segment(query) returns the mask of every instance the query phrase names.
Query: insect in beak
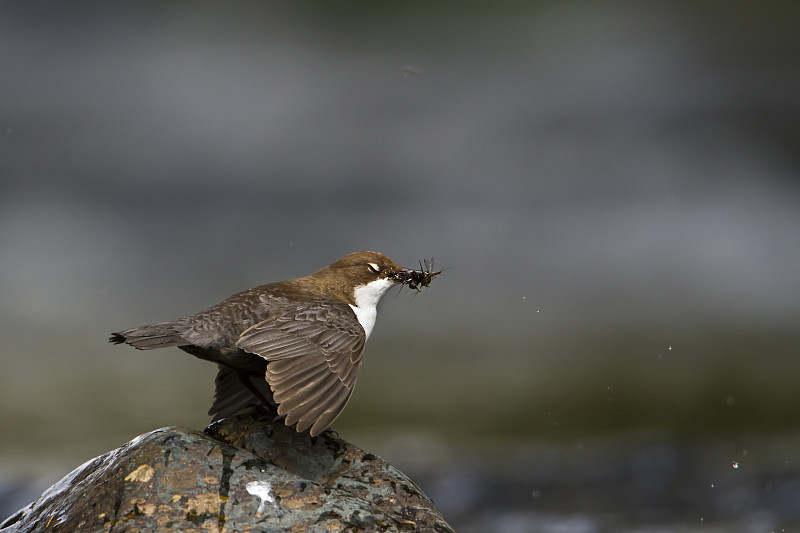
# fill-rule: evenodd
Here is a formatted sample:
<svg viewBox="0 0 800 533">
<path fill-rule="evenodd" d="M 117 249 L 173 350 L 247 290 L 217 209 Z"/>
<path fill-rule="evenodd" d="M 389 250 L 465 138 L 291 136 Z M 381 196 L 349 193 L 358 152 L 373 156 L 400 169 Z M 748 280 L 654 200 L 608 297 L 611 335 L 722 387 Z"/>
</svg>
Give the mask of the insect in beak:
<svg viewBox="0 0 800 533">
<path fill-rule="evenodd" d="M 433 257 L 430 259 L 420 260 L 420 270 L 406 269 L 395 274 L 395 279 L 399 282 L 419 292 L 421 291 L 420 287 L 428 287 L 435 276 L 441 274 L 442 270 L 434 272 L 434 262 Z"/>
</svg>

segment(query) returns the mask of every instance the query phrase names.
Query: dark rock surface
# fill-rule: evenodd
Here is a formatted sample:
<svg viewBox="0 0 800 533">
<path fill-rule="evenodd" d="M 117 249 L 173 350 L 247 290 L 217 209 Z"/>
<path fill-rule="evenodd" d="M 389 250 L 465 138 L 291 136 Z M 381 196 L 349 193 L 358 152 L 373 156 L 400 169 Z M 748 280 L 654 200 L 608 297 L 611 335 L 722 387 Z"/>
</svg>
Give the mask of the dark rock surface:
<svg viewBox="0 0 800 533">
<path fill-rule="evenodd" d="M 327 433 L 313 438 L 265 418 L 245 415 L 217 422 L 202 432 L 169 427 L 139 436 L 123 446 L 85 463 L 44 492 L 37 500 L 8 518 L 0 527 L 2 533 L 58 531 L 104 532 L 139 531 L 213 531 L 217 532 L 276 531 L 316 532 L 363 531 L 452 531 L 433 504 L 409 478 L 384 461 Z"/>
</svg>

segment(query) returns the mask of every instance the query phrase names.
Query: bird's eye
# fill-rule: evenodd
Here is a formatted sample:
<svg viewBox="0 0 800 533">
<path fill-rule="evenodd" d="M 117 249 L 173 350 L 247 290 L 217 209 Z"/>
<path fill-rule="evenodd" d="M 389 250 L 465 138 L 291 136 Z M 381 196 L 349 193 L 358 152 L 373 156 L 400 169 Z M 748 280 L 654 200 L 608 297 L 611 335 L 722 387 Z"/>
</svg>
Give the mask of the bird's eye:
<svg viewBox="0 0 800 533">
<path fill-rule="evenodd" d="M 380 272 L 379 266 L 377 264 L 373 263 L 368 263 L 368 267 L 370 270 L 372 272 L 376 274 Z"/>
</svg>

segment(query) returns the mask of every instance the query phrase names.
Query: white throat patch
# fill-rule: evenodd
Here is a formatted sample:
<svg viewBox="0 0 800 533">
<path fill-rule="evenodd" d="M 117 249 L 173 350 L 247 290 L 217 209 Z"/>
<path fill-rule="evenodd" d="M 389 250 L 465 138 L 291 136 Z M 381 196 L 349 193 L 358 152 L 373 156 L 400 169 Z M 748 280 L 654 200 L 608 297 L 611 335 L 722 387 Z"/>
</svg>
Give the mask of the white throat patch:
<svg viewBox="0 0 800 533">
<path fill-rule="evenodd" d="M 356 288 L 354 294 L 356 305 L 349 305 L 354 311 L 359 322 L 362 326 L 368 339 L 374 327 L 377 315 L 377 305 L 381 298 L 391 287 L 395 285 L 395 282 L 387 278 L 382 278 Z"/>
</svg>

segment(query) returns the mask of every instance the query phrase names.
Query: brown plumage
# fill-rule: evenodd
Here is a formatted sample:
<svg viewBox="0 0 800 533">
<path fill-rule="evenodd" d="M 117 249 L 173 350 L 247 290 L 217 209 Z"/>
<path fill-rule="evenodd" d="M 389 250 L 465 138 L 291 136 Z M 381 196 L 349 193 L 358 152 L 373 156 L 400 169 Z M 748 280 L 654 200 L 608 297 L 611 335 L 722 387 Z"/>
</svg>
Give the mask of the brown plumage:
<svg viewBox="0 0 800 533">
<path fill-rule="evenodd" d="M 277 414 L 286 416 L 285 423 L 315 436 L 326 429 L 341 412 L 352 394 L 361 364 L 364 347 L 375 320 L 375 307 L 379 299 L 391 286 L 409 283 L 415 271 L 402 268 L 380 252 L 354 252 L 309 276 L 265 285 L 240 292 L 201 312 L 172 321 L 149 325 L 113 333 L 109 342 L 128 344 L 138 349 L 151 349 L 175 346 L 195 356 L 218 364 L 214 401 L 209 412 L 215 420 L 250 410 L 259 404 L 277 405 Z"/>
</svg>

